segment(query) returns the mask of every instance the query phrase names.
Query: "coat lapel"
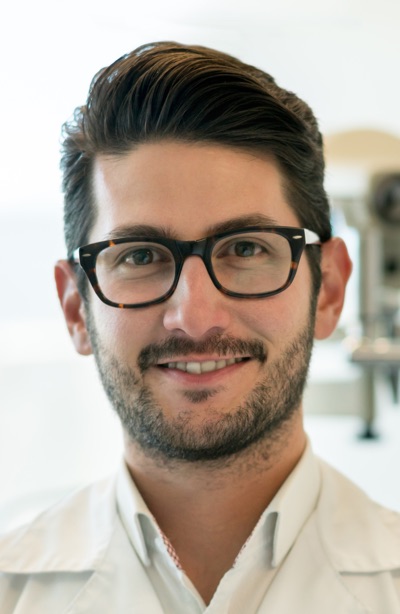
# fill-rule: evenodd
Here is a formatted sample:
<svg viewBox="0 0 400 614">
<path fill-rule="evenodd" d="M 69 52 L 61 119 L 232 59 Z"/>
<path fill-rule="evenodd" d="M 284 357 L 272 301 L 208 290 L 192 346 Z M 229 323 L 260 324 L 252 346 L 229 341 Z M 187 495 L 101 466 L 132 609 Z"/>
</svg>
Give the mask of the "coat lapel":
<svg viewBox="0 0 400 614">
<path fill-rule="evenodd" d="M 315 520 L 311 517 L 292 549 L 287 556 L 275 577 L 259 610 L 259 614 L 269 614 L 274 611 L 280 614 L 292 614 L 296 612 L 305 612 L 312 614 L 370 614 L 370 610 L 365 607 L 351 594 L 341 580 L 340 574 L 334 569 L 329 561 L 321 544 L 316 525 Z"/>
<path fill-rule="evenodd" d="M 132 614 L 163 614 L 163 610 L 141 562 L 132 547 L 120 522 L 117 522 L 108 551 L 101 565 L 94 573 L 76 598 L 65 612 L 65 614 L 86 614 L 91 611 L 100 614 L 107 614 L 120 612 Z"/>
</svg>

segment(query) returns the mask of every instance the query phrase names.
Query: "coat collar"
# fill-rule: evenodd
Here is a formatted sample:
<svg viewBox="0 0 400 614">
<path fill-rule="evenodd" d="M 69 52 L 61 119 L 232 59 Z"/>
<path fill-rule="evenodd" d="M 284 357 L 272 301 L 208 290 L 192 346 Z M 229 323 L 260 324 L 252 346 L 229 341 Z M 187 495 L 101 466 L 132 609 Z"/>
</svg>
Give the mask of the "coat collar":
<svg viewBox="0 0 400 614">
<path fill-rule="evenodd" d="M 109 478 L 89 487 L 84 488 L 72 494 L 40 515 L 30 524 L 16 529 L 0 538 L 0 571 L 15 573 L 32 573 L 70 571 L 77 572 L 94 570 L 100 564 L 109 545 L 114 528 L 117 515 L 115 501 L 115 478 Z"/>
<path fill-rule="evenodd" d="M 322 490 L 316 513 L 317 525 L 322 543 L 329 559 L 337 571 L 353 573 L 370 573 L 393 570 L 400 570 L 400 514 L 382 507 L 373 501 L 361 490 L 357 486 L 324 462 L 320 461 L 322 476 Z"/>
<path fill-rule="evenodd" d="M 307 612 L 307 614 L 337 614 L 372 614 L 370 609 L 361 603 L 347 588 L 343 583 L 341 577 L 326 558 L 326 554 L 322 547 L 315 522 L 310 517 L 294 546 L 287 556 L 269 588 L 258 611 L 261 614 L 267 614 L 274 612 L 290 613 L 295 612 Z"/>
<path fill-rule="evenodd" d="M 118 523 L 116 500 L 116 478 L 110 478 L 75 493 L 37 518 L 31 525 L 17 529 L 0 539 L 0 571 L 15 573 L 30 573 L 72 571 L 88 571 L 98 569 L 102 562 Z M 367 573 L 400 569 L 400 517 L 370 501 L 366 495 L 340 474 L 321 461 L 322 486 L 319 500 L 309 522 L 314 519 L 323 550 L 336 572 Z M 278 538 L 280 553 L 286 553 L 286 536 Z M 337 506 L 340 501 L 346 502 L 342 507 Z"/>
</svg>

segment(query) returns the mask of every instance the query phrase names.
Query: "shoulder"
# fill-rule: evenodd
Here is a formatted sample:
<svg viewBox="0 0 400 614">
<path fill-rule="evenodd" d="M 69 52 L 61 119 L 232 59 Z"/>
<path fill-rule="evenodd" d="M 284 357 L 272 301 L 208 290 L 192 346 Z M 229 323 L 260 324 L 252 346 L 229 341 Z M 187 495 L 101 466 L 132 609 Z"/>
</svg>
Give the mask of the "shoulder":
<svg viewBox="0 0 400 614">
<path fill-rule="evenodd" d="M 20 527 L 0 537 L 0 573 L 11 574 L 27 574 L 54 571 L 87 571 L 95 568 L 107 547 L 113 531 L 116 516 L 115 487 L 115 477 L 111 477 L 73 493 L 40 515 L 30 524 Z"/>
<path fill-rule="evenodd" d="M 111 612 L 129 611 L 158 612 L 144 568 L 131 543 L 119 516 L 116 496 L 118 475 L 85 488 L 71 495 L 42 514 L 31 523 L 0 538 L 0 614 L 21 614 L 65 612 L 107 614 Z"/>
<path fill-rule="evenodd" d="M 331 561 L 338 570 L 354 573 L 371 573 L 387 570 L 400 571 L 400 514 L 384 507 L 373 501 L 358 487 L 346 477 L 324 462 L 320 460 L 321 476 L 321 491 L 316 513 L 318 529 L 323 545 Z"/>
</svg>

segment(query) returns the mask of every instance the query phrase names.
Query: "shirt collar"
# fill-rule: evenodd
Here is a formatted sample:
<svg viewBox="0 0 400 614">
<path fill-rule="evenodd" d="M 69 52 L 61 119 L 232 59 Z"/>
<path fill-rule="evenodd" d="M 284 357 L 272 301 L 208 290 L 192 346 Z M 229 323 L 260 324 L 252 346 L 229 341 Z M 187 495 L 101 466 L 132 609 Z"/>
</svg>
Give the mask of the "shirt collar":
<svg viewBox="0 0 400 614">
<path fill-rule="evenodd" d="M 276 515 L 276 522 L 268 524 L 274 531 L 272 542 L 273 547 L 272 558 L 272 567 L 278 566 L 282 561 L 292 546 L 302 527 L 315 507 L 320 492 L 320 473 L 317 461 L 308 442 L 305 451 L 298 464 L 281 487 L 261 517 L 254 532 L 259 533 L 267 524 L 267 518 L 271 514 Z M 117 483 L 117 504 L 121 520 L 133 546 L 144 565 L 148 566 L 151 562 L 151 541 L 160 531 L 155 520 L 135 485 L 124 461 L 120 468 Z"/>
<path fill-rule="evenodd" d="M 278 567 L 294 543 L 304 525 L 316 506 L 321 486 L 321 477 L 318 462 L 314 455 L 309 441 L 307 441 L 306 448 L 300 460 L 279 490 L 265 511 L 264 516 L 273 513 L 277 514 L 273 544 L 273 550 L 272 563 L 273 567 Z"/>
<path fill-rule="evenodd" d="M 151 562 L 150 557 L 142 527 L 143 518 L 147 517 L 151 522 L 155 523 L 154 519 L 135 484 L 124 461 L 123 460 L 118 471 L 116 494 L 118 511 L 122 522 L 133 546 L 144 565 L 149 566 Z"/>
</svg>

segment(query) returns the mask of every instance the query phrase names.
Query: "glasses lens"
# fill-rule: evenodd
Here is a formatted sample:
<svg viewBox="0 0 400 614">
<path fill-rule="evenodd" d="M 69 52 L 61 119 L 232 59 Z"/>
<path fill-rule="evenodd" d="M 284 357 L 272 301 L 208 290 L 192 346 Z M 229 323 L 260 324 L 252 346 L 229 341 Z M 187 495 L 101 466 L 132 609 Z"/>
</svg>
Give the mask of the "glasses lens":
<svg viewBox="0 0 400 614">
<path fill-rule="evenodd" d="M 175 269 L 175 262 L 172 253 L 164 246 L 156 243 L 141 241 L 126 242 L 108 247 L 99 253 L 96 263 L 96 272 L 99 286 L 104 296 L 112 302 L 127 304 L 139 304 L 158 299 L 170 289 L 174 281 Z"/>
<path fill-rule="evenodd" d="M 273 232 L 250 232 L 231 235 L 220 240 L 215 244 L 212 255 L 212 264 L 215 276 L 219 282 L 226 290 L 244 295 L 249 294 L 261 294 L 278 290 L 284 285 L 289 277 L 292 259 L 289 241 L 283 236 Z"/>
</svg>

